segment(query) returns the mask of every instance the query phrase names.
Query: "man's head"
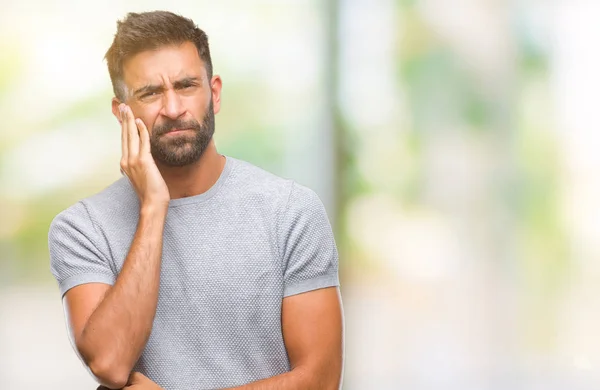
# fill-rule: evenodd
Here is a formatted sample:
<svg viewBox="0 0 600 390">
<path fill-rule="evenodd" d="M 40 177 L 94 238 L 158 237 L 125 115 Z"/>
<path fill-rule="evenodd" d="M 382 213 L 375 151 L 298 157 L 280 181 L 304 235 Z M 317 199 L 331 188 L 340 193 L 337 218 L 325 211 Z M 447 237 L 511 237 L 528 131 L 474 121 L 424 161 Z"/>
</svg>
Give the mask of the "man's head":
<svg viewBox="0 0 600 390">
<path fill-rule="evenodd" d="M 211 140 L 214 133 L 214 114 L 220 110 L 221 80 L 219 76 L 212 76 L 212 65 L 207 36 L 189 19 L 164 11 L 156 11 L 144 13 L 131 13 L 117 23 L 117 31 L 112 44 L 106 54 L 106 58 L 115 96 L 113 100 L 113 113 L 119 118 L 118 104 L 125 103 L 130 106 L 135 116 L 143 120 L 150 132 L 152 154 L 156 161 L 169 166 L 182 166 L 190 164 L 198 160 Z M 186 131 L 172 132 L 177 129 Z"/>
</svg>

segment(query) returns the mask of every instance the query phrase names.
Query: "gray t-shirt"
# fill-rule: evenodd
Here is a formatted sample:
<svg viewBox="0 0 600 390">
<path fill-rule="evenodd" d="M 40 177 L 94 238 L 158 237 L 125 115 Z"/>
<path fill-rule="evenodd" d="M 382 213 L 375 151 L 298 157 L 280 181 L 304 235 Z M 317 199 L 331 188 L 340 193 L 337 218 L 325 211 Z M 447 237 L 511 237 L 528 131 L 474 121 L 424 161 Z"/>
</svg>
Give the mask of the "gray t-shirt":
<svg viewBox="0 0 600 390">
<path fill-rule="evenodd" d="M 282 335 L 281 308 L 284 297 L 316 289 L 338 285 L 338 254 L 326 212 L 318 196 L 311 190 L 290 180 L 283 179 L 241 160 L 227 157 L 225 167 L 217 182 L 204 194 L 171 200 L 165 224 L 159 297 L 151 336 L 135 368 L 166 389 L 210 389 L 237 386 L 291 370 Z M 122 267 L 135 233 L 139 216 L 139 200 L 128 179 L 123 177 L 101 192 L 77 203 L 59 214 L 52 222 L 49 233 L 50 265 L 62 295 L 77 285 L 93 282 L 113 284 Z"/>
</svg>

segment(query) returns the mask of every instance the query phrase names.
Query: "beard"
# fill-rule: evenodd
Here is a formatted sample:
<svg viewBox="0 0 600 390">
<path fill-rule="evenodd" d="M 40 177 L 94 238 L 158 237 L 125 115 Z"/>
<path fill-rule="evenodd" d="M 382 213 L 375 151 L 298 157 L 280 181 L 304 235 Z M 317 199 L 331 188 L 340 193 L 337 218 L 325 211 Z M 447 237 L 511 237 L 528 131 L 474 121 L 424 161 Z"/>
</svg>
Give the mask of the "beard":
<svg viewBox="0 0 600 390">
<path fill-rule="evenodd" d="M 215 128 L 213 103 L 211 98 L 210 104 L 201 124 L 194 120 L 183 121 L 181 120 L 168 120 L 160 125 L 154 127 L 150 136 L 150 140 L 151 154 L 156 161 L 168 166 L 175 167 L 180 167 L 192 164 L 198 161 L 206 149 L 214 134 Z M 168 136 L 165 134 L 174 129 L 189 129 L 192 131 L 187 131 L 180 134 L 176 134 Z"/>
</svg>

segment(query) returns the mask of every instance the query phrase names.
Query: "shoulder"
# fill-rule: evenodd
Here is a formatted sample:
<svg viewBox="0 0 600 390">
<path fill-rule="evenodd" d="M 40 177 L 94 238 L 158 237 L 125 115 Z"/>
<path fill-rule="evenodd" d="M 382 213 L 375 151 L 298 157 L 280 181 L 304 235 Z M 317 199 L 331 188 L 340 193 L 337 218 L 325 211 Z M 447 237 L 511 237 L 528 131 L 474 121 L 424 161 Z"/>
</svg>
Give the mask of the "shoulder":
<svg viewBox="0 0 600 390">
<path fill-rule="evenodd" d="M 314 190 L 291 179 L 278 176 L 248 162 L 241 160 L 231 158 L 234 162 L 234 168 L 232 174 L 234 183 L 250 193 L 259 193 L 268 198 L 277 199 L 279 205 L 286 209 L 295 209 L 320 208 L 323 206 L 321 200 Z"/>
<path fill-rule="evenodd" d="M 105 210 L 112 213 L 118 212 L 135 206 L 137 207 L 139 203 L 139 199 L 127 177 L 123 176 L 103 190 L 89 197 L 82 200 L 82 201 L 90 211 Z"/>
<path fill-rule="evenodd" d="M 293 180 L 281 177 L 272 173 L 249 162 L 235 158 L 227 157 L 232 159 L 233 165 L 230 180 L 230 184 L 238 194 L 246 198 L 250 198 L 254 200 L 275 203 L 279 205 L 286 202 L 293 186 Z"/>
<path fill-rule="evenodd" d="M 316 192 L 292 179 L 280 177 L 248 162 L 237 159 L 231 159 L 234 162 L 230 182 L 235 193 L 253 206 L 266 210 L 276 216 L 280 224 L 287 225 L 281 220 L 288 220 L 288 223 L 293 223 L 299 215 L 310 220 L 315 217 L 322 218 L 325 213 L 324 205 Z"/>
<path fill-rule="evenodd" d="M 272 173 L 249 162 L 235 158 L 226 157 L 232 160 L 233 164 L 232 175 L 232 179 L 238 184 L 250 188 L 259 188 L 268 190 L 287 189 L 291 184 L 291 180 L 279 176 Z"/>
<path fill-rule="evenodd" d="M 138 201 L 137 197 L 127 178 L 122 177 L 101 191 L 97 193 L 85 198 L 70 206 L 56 215 L 52 221 L 50 227 L 50 231 L 59 227 L 68 226 L 93 228 L 100 221 L 110 218 L 115 218 L 126 213 L 127 210 L 137 210 L 135 206 Z"/>
<path fill-rule="evenodd" d="M 323 208 L 323 204 L 320 198 L 314 190 L 297 182 L 293 181 L 290 188 L 289 193 L 288 208 L 293 209 L 304 209 L 319 208 Z"/>
</svg>

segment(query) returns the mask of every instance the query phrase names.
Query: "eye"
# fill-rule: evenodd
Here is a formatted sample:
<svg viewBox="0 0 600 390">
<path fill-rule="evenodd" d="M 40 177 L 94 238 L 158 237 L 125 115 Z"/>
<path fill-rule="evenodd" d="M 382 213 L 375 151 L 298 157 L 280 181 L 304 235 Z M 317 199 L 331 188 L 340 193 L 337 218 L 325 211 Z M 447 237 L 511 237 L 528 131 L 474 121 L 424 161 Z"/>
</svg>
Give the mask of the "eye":
<svg viewBox="0 0 600 390">
<path fill-rule="evenodd" d="M 187 82 L 182 82 L 177 88 L 177 89 L 184 90 L 189 90 L 194 88 L 198 86 L 198 83 L 197 83 L 193 81 L 185 81 Z"/>
</svg>

